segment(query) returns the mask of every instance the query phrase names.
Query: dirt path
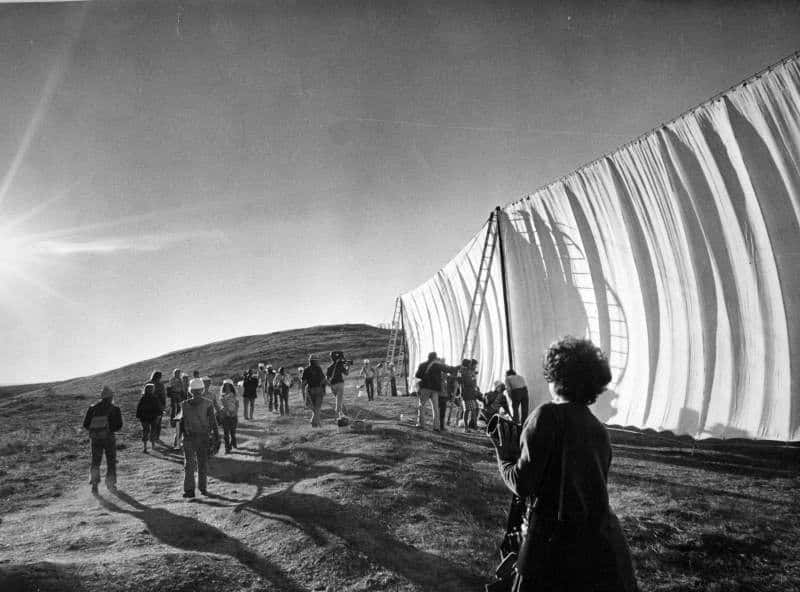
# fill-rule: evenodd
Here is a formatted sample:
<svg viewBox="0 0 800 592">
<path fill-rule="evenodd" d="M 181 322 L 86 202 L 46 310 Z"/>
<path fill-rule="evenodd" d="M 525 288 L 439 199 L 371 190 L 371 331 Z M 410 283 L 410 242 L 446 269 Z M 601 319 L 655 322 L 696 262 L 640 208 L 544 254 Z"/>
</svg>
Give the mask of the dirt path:
<svg viewBox="0 0 800 592">
<path fill-rule="evenodd" d="M 424 530 L 437 527 L 412 517 L 409 529 L 407 516 L 435 517 L 437 498 L 425 499 L 423 482 L 414 477 L 426 463 L 438 463 L 448 450 L 429 446 L 436 436 L 399 425 L 380 413 L 397 416 L 392 406 L 408 406 L 408 399 L 371 407 L 374 429 L 369 435 L 337 429 L 331 420 L 317 431 L 306 424 L 304 410 L 294 410 L 292 416 L 283 419 L 257 408 L 256 420 L 240 423 L 240 450 L 210 459 L 209 496 L 187 500 L 181 499 L 183 470 L 179 453 L 162 446 L 146 455 L 129 438 L 119 453 L 118 490 L 92 494 L 87 483 L 77 485 L 48 505 L 4 516 L 0 528 L 0 567 L 5 573 L 5 590 L 21 589 L 56 590 L 253 590 L 477 590 L 483 580 L 466 557 L 462 562 L 444 558 L 447 552 L 438 535 L 425 542 Z M 165 429 L 164 441 L 171 438 L 171 430 Z M 439 509 L 441 519 L 448 513 Z"/>
</svg>

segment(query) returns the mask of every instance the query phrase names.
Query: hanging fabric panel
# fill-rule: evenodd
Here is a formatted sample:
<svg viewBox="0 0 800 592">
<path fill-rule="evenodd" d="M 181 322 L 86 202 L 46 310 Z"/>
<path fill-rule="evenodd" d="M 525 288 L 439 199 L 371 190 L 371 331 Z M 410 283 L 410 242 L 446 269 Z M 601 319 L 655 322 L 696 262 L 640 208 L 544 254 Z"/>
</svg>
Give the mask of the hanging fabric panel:
<svg viewBox="0 0 800 592">
<path fill-rule="evenodd" d="M 800 68 L 795 56 L 637 141 L 506 207 L 503 218 L 513 353 L 518 372 L 531 377 L 533 404 L 548 399 L 539 379 L 542 352 L 550 342 L 566 334 L 588 335 L 608 353 L 614 376 L 609 392 L 601 397 L 593 411 L 606 422 L 705 437 L 735 437 L 797 441 L 800 437 L 800 373 L 797 361 L 800 351 Z"/>
<path fill-rule="evenodd" d="M 510 343 L 516 370 L 528 379 L 533 405 L 549 399 L 541 374 L 541 357 L 548 344 L 566 334 L 590 337 L 608 353 L 614 379 L 592 410 L 608 423 L 707 437 L 800 440 L 800 317 L 800 67 L 797 54 L 649 134 L 506 207 L 498 214 L 508 289 Z M 432 280 L 402 296 L 412 369 L 434 350 L 454 364 L 460 357 L 487 225 Z M 485 391 L 508 367 L 502 276 L 498 252 L 493 260 L 477 347 L 481 364 L 480 385 Z"/>
<path fill-rule="evenodd" d="M 459 365 L 483 251 L 484 244 L 489 224 L 487 222 L 462 251 L 432 278 L 414 290 L 401 296 L 404 308 L 404 320 L 409 356 L 409 371 L 413 374 L 420 363 L 426 360 L 429 352 L 435 352 L 450 365 Z M 481 389 L 485 391 L 491 388 L 493 381 L 502 374 L 507 366 L 505 320 L 502 287 L 501 266 L 496 252 L 491 264 L 485 295 L 485 304 L 478 329 L 475 352 L 472 357 L 479 360 L 478 382 Z"/>
</svg>

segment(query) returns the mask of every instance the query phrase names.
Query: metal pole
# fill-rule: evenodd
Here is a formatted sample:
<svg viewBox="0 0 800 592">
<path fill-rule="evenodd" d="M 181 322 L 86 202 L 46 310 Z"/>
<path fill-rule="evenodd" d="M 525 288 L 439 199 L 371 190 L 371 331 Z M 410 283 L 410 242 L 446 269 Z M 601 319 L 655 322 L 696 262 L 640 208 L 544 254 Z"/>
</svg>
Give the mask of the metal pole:
<svg viewBox="0 0 800 592">
<path fill-rule="evenodd" d="M 406 397 L 409 395 L 409 383 L 408 379 L 409 371 L 408 373 L 409 364 L 407 346 L 407 342 L 405 334 L 404 319 L 404 305 L 401 297 L 398 297 L 400 305 L 400 320 L 401 340 L 403 351 L 403 367 Z"/>
<path fill-rule="evenodd" d="M 497 226 L 498 245 L 500 253 L 501 273 L 503 292 L 504 309 L 506 324 L 507 350 L 509 363 L 508 368 L 514 368 L 510 315 L 510 307 L 507 280 L 506 261 L 501 228 L 501 207 L 497 206 L 495 210 L 495 222 Z"/>
</svg>

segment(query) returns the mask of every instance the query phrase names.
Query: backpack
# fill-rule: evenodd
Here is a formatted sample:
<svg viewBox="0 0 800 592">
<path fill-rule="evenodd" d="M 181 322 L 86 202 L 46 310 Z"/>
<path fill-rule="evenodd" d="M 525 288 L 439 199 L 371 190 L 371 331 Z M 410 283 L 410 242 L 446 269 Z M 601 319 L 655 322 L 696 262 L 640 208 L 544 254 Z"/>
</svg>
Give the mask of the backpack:
<svg viewBox="0 0 800 592">
<path fill-rule="evenodd" d="M 208 400 L 201 398 L 191 399 L 184 403 L 183 408 L 183 418 L 182 418 L 184 430 L 187 434 L 194 435 L 198 435 L 206 433 L 209 428 L 209 422 L 207 416 L 208 410 L 211 405 Z"/>
<path fill-rule="evenodd" d="M 222 414 L 227 417 L 237 417 L 237 402 L 235 393 L 227 393 L 221 397 L 222 409 Z"/>
<path fill-rule="evenodd" d="M 306 368 L 303 375 L 303 379 L 307 382 L 310 387 L 318 387 L 323 385 L 325 381 L 325 376 L 320 366 L 313 365 Z"/>
<path fill-rule="evenodd" d="M 92 440 L 98 440 L 107 439 L 111 434 L 109 423 L 108 415 L 93 415 L 89 427 L 89 435 Z"/>
</svg>

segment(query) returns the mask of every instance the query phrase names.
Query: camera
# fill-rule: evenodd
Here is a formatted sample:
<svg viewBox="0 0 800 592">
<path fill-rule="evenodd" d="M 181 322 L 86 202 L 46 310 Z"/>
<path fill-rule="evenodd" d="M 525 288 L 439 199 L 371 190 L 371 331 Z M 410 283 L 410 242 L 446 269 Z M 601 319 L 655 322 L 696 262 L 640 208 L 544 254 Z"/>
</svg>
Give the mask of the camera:
<svg viewBox="0 0 800 592">
<path fill-rule="evenodd" d="M 337 351 L 331 351 L 331 357 L 332 361 L 336 362 L 340 362 L 349 367 L 353 365 L 355 361 L 346 359 L 346 357 L 343 351 Z"/>
</svg>

